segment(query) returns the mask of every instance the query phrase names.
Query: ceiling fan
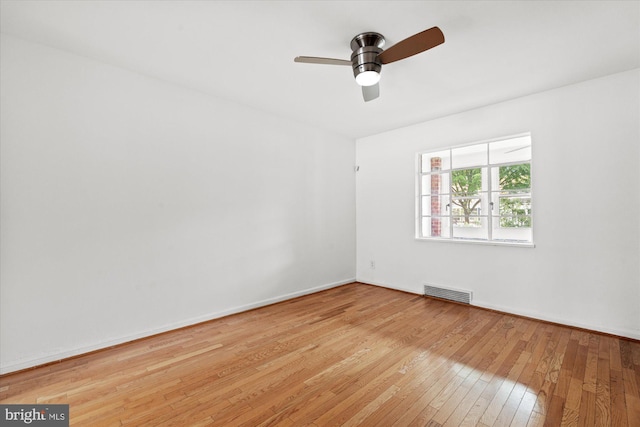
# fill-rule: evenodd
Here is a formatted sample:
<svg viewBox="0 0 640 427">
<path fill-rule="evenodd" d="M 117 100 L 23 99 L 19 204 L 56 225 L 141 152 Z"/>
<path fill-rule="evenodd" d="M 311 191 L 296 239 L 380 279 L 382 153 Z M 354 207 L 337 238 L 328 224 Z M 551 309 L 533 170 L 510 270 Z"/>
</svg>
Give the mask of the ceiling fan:
<svg viewBox="0 0 640 427">
<path fill-rule="evenodd" d="M 444 43 L 444 35 L 438 27 L 433 27 L 405 39 L 385 50 L 381 49 L 385 43 L 385 37 L 375 32 L 366 32 L 356 35 L 349 44 L 352 50 L 351 60 L 303 56 L 299 56 L 294 59 L 294 62 L 335 65 L 351 65 L 357 83 L 362 86 L 363 97 L 366 102 L 376 99 L 379 95 L 379 82 L 382 65 L 404 59 L 427 50 Z"/>
</svg>

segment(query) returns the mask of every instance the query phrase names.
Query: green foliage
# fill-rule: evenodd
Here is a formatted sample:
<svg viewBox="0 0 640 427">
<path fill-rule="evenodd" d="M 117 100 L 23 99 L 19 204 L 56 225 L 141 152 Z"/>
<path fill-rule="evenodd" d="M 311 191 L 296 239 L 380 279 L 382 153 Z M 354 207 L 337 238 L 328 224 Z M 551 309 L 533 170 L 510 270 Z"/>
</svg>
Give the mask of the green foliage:
<svg viewBox="0 0 640 427">
<path fill-rule="evenodd" d="M 512 228 L 531 227 L 531 201 L 530 197 L 500 197 L 500 226 Z M 528 193 L 530 190 L 530 163 L 524 163 L 515 165 L 503 166 L 499 168 L 499 177 L 501 193 L 506 194 Z"/>
<path fill-rule="evenodd" d="M 503 166 L 499 168 L 499 181 L 501 190 L 519 190 L 524 189 L 528 190 L 530 187 L 530 163 L 524 163 L 515 165 Z"/>
<path fill-rule="evenodd" d="M 515 228 L 526 227 L 531 227 L 531 198 L 514 198 L 500 197 L 500 226 L 503 227 Z"/>
<path fill-rule="evenodd" d="M 470 169 L 458 170 L 452 172 L 452 195 L 462 197 L 476 195 L 481 190 L 482 184 L 482 176 L 480 168 L 474 168 Z"/>
<path fill-rule="evenodd" d="M 499 185 L 502 196 L 499 201 L 500 223 L 501 227 L 531 227 L 531 199 L 527 197 L 515 197 L 517 194 L 528 193 L 531 186 L 530 163 L 523 163 L 514 165 L 503 166 L 499 167 Z M 470 226 L 480 226 L 479 221 L 472 221 L 472 214 L 481 202 L 480 192 L 482 191 L 482 168 L 471 168 L 451 172 L 451 202 L 455 205 L 460 207 L 464 216 L 464 224 Z M 504 197 L 510 194 L 514 197 Z"/>
<path fill-rule="evenodd" d="M 452 203 L 462 208 L 465 219 L 465 224 L 470 225 L 470 217 L 472 213 L 480 203 L 482 199 L 470 197 L 478 195 L 482 187 L 482 174 L 480 168 L 473 168 L 453 171 L 451 175 L 452 185 Z"/>
</svg>

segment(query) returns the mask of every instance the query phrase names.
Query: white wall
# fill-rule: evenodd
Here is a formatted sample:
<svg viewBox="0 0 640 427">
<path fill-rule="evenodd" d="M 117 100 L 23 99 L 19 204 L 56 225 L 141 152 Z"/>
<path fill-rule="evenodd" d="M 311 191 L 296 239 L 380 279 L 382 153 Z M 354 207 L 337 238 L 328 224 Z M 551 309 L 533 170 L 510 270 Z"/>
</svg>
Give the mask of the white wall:
<svg viewBox="0 0 640 427">
<path fill-rule="evenodd" d="M 359 281 L 420 293 L 424 283 L 473 290 L 475 304 L 500 310 L 640 339 L 640 152 L 640 71 L 634 70 L 478 109 L 358 140 L 356 144 L 356 162 L 360 167 L 356 178 L 357 242 L 357 277 Z M 527 132 L 532 132 L 533 150 L 534 248 L 509 247 L 415 240 L 415 162 L 416 152 Z"/>
<path fill-rule="evenodd" d="M 355 278 L 355 222 L 354 141 L 91 60 L 3 35 L 1 49 L 1 181 L 0 372 L 11 371 L 350 281 Z"/>
<path fill-rule="evenodd" d="M 0 372 L 4 373 L 354 280 L 421 293 L 424 282 L 471 289 L 478 305 L 640 339 L 640 72 L 635 70 L 463 113 L 359 140 L 356 145 L 358 173 L 354 184 L 354 144 L 351 140 L 74 55 L 3 35 L 0 55 Z M 524 132 L 533 132 L 535 249 L 418 241 L 414 240 L 415 154 L 420 151 Z M 568 220 L 577 199 L 589 208 Z M 357 220 L 357 255 L 354 229 Z"/>
</svg>

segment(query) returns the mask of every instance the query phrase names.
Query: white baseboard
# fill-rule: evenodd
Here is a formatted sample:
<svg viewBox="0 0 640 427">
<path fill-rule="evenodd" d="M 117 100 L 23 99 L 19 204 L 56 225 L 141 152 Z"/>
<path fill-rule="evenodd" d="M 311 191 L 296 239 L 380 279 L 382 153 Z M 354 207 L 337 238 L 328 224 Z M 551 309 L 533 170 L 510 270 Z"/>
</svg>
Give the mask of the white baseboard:
<svg viewBox="0 0 640 427">
<path fill-rule="evenodd" d="M 488 303 L 483 301 L 476 301 L 474 300 L 471 305 L 497 311 L 507 314 L 511 314 L 534 319 L 587 330 L 638 340 L 640 340 L 640 333 L 637 331 L 626 329 L 604 327 L 599 325 L 585 324 L 566 319 L 550 316 L 536 312 L 530 312 L 523 310 L 515 310 L 510 307 L 505 307 Z"/>
<path fill-rule="evenodd" d="M 185 327 L 254 309 L 332 288 L 355 282 L 355 278 L 348 279 L 270 298 L 252 303 L 205 315 L 187 319 L 157 328 L 152 329 L 87 346 L 80 347 L 41 357 L 6 364 L 0 366 L 0 375 L 59 361 L 84 354 L 104 349 L 129 342 Z"/>
<path fill-rule="evenodd" d="M 640 340 L 640 332 L 628 329 L 610 328 L 590 324 L 586 324 L 543 314 L 536 312 L 531 312 L 523 310 L 515 310 L 511 307 L 500 306 L 482 301 L 478 301 L 474 300 L 470 305 L 496 311 L 507 314 L 511 314 L 525 317 L 537 320 L 545 321 L 567 326 L 614 335 L 631 339 Z M 422 295 L 422 292 L 390 285 L 378 282 L 358 280 L 358 282 L 400 291 Z"/>
<path fill-rule="evenodd" d="M 357 282 L 370 285 L 386 288 L 414 294 L 419 295 L 423 295 L 423 292 L 417 290 L 399 287 L 379 282 L 367 280 L 360 280 L 356 279 Z"/>
</svg>

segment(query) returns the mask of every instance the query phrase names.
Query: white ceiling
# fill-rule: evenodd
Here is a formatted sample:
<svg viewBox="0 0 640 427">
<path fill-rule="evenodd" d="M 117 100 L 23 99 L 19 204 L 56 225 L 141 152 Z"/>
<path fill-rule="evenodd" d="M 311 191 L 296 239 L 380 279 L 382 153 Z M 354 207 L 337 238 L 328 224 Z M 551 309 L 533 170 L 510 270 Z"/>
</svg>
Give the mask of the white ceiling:
<svg viewBox="0 0 640 427">
<path fill-rule="evenodd" d="M 85 56 L 192 89 L 357 138 L 548 89 L 640 67 L 640 1 L 210 1 L 25 1 L 1 0 L 0 31 Z M 293 63 L 294 56 L 303 55 L 350 59 L 349 40 L 361 31 L 377 31 L 387 38 L 386 47 L 431 26 L 439 26 L 445 35 L 446 43 L 424 53 L 383 67 L 380 98 L 365 104 L 349 67 Z"/>
</svg>

